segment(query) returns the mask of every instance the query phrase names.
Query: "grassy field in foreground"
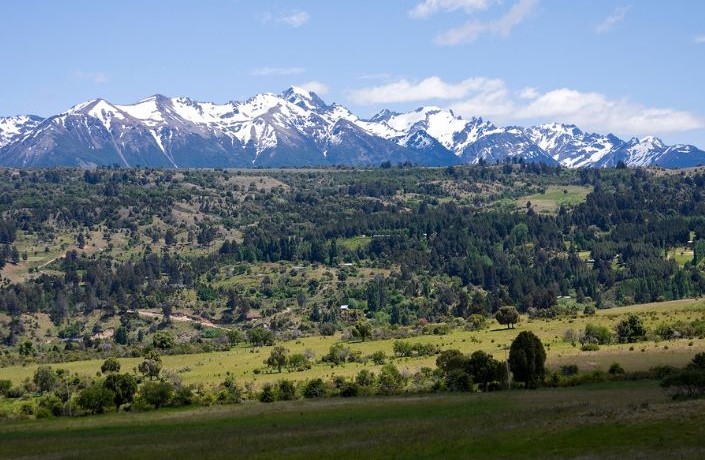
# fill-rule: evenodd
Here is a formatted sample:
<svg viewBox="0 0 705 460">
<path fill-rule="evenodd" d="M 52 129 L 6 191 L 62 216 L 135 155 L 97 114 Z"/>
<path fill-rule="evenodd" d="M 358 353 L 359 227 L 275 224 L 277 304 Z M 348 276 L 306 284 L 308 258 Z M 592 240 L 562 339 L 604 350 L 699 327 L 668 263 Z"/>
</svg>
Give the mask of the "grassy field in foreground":
<svg viewBox="0 0 705 460">
<path fill-rule="evenodd" d="M 137 414 L 125 413 L 73 419 L 0 422 L 0 458 L 243 458 L 253 459 L 278 458 L 306 459 L 325 458 L 624 458 L 703 458 L 705 451 L 705 401 L 672 403 L 653 381 L 593 385 L 568 389 L 456 395 L 450 394 L 381 398 L 338 399 L 171 410 Z"/>
<path fill-rule="evenodd" d="M 620 321 L 632 313 L 640 315 L 648 329 L 652 330 L 662 322 L 689 321 L 702 318 L 705 314 L 705 299 L 692 299 L 599 310 L 595 316 L 564 317 L 548 320 L 530 320 L 524 317 L 514 329 L 506 329 L 493 321 L 489 321 L 489 328 L 479 331 L 456 330 L 447 335 L 428 335 L 409 338 L 410 342 L 433 343 L 441 349 L 458 349 L 467 354 L 477 350 L 485 350 L 499 359 L 505 359 L 505 350 L 520 331 L 529 329 L 540 337 L 547 349 L 547 365 L 554 370 L 565 364 L 577 364 L 581 371 L 607 370 L 613 362 L 618 362 L 628 371 L 643 371 L 660 364 L 683 366 L 697 353 L 705 350 L 705 339 L 683 339 L 657 342 L 647 341 L 634 344 L 616 344 L 601 346 L 600 351 L 586 352 L 580 351 L 580 344 L 574 346 L 563 339 L 566 330 L 582 331 L 587 323 L 601 324 L 612 329 Z M 271 351 L 271 347 L 252 349 L 244 344 L 224 352 L 163 356 L 164 369 L 177 373 L 185 384 L 213 385 L 224 381 L 226 372 L 232 372 L 240 383 L 251 382 L 256 386 L 283 378 L 302 380 L 319 377 L 330 380 L 334 375 L 355 376 L 363 367 L 378 373 L 380 366 L 376 366 L 370 361 L 366 363 L 349 363 L 336 367 L 323 363 L 314 364 L 308 371 L 289 373 L 268 373 L 263 362 Z M 292 353 L 301 353 L 307 349 L 313 351 L 317 360 L 327 353 L 331 345 L 339 341 L 340 337 L 322 337 L 318 336 L 280 343 Z M 394 340 L 379 340 L 375 341 L 345 343 L 354 351 L 359 351 L 364 357 L 380 349 L 392 358 Z M 412 373 L 423 367 L 435 367 L 436 356 L 392 359 L 400 370 Z M 95 375 L 104 360 L 93 360 L 53 364 L 53 368 L 62 368 L 85 375 Z M 9 379 L 18 384 L 27 377 L 31 378 L 37 365 L 0 367 L 0 379 Z M 137 367 L 142 358 L 121 358 L 122 370 L 129 372 Z M 256 369 L 263 371 L 257 375 Z"/>
</svg>

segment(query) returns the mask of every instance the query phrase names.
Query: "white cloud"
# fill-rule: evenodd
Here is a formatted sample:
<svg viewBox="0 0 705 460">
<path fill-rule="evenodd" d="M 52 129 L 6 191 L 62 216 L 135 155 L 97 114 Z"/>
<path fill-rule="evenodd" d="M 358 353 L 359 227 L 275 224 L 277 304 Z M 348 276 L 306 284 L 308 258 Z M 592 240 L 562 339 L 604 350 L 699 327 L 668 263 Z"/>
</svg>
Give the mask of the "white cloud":
<svg viewBox="0 0 705 460">
<path fill-rule="evenodd" d="M 347 93 L 350 100 L 358 104 L 373 104 L 422 102 L 440 99 L 448 100 L 448 108 L 465 117 L 477 116 L 490 117 L 497 123 L 527 122 L 531 123 L 554 122 L 572 123 L 588 131 L 610 132 L 625 136 L 653 134 L 659 135 L 705 128 L 705 118 L 689 112 L 668 108 L 649 107 L 626 99 L 612 99 L 598 92 L 583 92 L 567 88 L 554 89 L 543 93 L 534 88 L 528 87 L 518 91 L 510 91 L 503 80 L 478 77 L 467 79 L 457 83 L 449 83 L 434 75 L 418 83 L 411 83 L 404 79 L 385 85 L 354 90 Z"/>
<path fill-rule="evenodd" d="M 370 104 L 407 102 L 440 99 L 450 100 L 463 98 L 473 93 L 490 91 L 504 85 L 501 81 L 482 78 L 471 78 L 454 84 L 445 82 L 437 76 L 432 76 L 417 83 L 413 83 L 405 79 L 383 85 L 353 90 L 348 93 L 348 97 L 355 103 L 363 105 Z"/>
<path fill-rule="evenodd" d="M 279 13 L 265 12 L 258 15 L 258 16 L 262 24 L 274 23 L 287 25 L 294 28 L 300 27 L 307 23 L 310 19 L 310 15 L 306 11 L 298 10 L 288 10 L 290 11 L 278 12 Z"/>
<path fill-rule="evenodd" d="M 637 134 L 668 133 L 698 129 L 705 127 L 705 120 L 691 113 L 667 108 L 652 108 L 624 99 L 611 99 L 604 95 L 596 92 L 582 92 L 565 88 L 561 88 L 544 93 L 527 105 L 514 112 L 511 117 L 518 119 L 539 119 L 572 123 L 590 130 L 609 131 L 624 134 Z"/>
<path fill-rule="evenodd" d="M 413 18 L 426 18 L 440 11 L 447 12 L 451 12 L 462 9 L 469 14 L 476 11 L 486 10 L 491 4 L 496 2 L 496 0 L 426 0 L 418 4 L 408 13 Z"/>
<path fill-rule="evenodd" d="M 282 13 L 276 18 L 276 22 L 285 24 L 292 27 L 297 28 L 305 24 L 310 20 L 310 16 L 307 12 L 303 11 L 296 10 L 291 12 Z"/>
<path fill-rule="evenodd" d="M 465 24 L 442 33 L 435 38 L 436 43 L 442 45 L 454 45 L 473 42 L 479 37 L 484 34 L 507 37 L 511 34 L 512 29 L 524 21 L 533 11 L 538 4 L 538 0 L 520 0 L 514 4 L 508 12 L 498 19 L 494 21 L 470 21 Z"/>
<path fill-rule="evenodd" d="M 100 84 L 108 82 L 109 80 L 106 74 L 102 72 L 88 72 L 80 70 L 76 70 L 73 74 L 74 78 L 89 81 L 93 83 Z"/>
<path fill-rule="evenodd" d="M 504 83 L 500 81 L 496 81 L 496 83 L 464 100 L 454 102 L 448 107 L 456 113 L 468 117 L 478 116 L 485 117 L 490 117 L 498 121 L 503 121 L 516 110 L 516 102 L 509 97 L 509 93 Z"/>
<path fill-rule="evenodd" d="M 595 27 L 596 33 L 601 34 L 608 32 L 614 28 L 618 24 L 624 20 L 626 15 L 631 7 L 629 6 L 621 6 L 623 7 L 618 7 L 605 19 Z"/>
<path fill-rule="evenodd" d="M 329 87 L 321 82 L 313 80 L 315 81 L 311 81 L 296 85 L 297 86 L 308 91 L 313 92 L 321 96 L 326 95 L 329 91 Z"/>
<path fill-rule="evenodd" d="M 537 89 L 532 87 L 525 87 L 519 92 L 518 97 L 521 99 L 535 99 L 539 97 L 539 93 Z"/>
<path fill-rule="evenodd" d="M 693 38 L 693 42 L 697 44 L 705 44 L 705 34 L 700 34 L 702 35 L 698 35 Z"/>
<path fill-rule="evenodd" d="M 305 72 L 305 68 L 299 67 L 264 67 L 255 69 L 251 73 L 251 75 L 256 76 L 276 76 L 291 75 L 300 74 Z"/>
</svg>

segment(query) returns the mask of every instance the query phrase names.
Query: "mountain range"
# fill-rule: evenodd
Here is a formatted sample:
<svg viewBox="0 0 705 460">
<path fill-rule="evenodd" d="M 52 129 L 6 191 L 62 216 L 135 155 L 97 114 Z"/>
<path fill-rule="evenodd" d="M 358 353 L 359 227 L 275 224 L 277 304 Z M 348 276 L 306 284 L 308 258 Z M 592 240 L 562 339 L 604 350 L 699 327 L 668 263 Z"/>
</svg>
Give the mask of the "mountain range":
<svg viewBox="0 0 705 460">
<path fill-rule="evenodd" d="M 525 161 L 558 164 L 571 168 L 615 166 L 621 161 L 630 166 L 688 167 L 705 164 L 705 152 L 691 145 L 668 146 L 655 136 L 625 141 L 611 134 L 586 133 L 573 125 L 556 123 L 525 127 L 500 127 L 480 118 L 463 119 L 450 111 L 435 107 L 422 107 L 412 112 L 400 113 L 384 110 L 369 119 L 361 119 L 342 105 L 325 103 L 316 93 L 292 86 L 281 94 L 263 93 L 244 101 L 221 104 L 197 102 L 188 98 L 172 98 L 156 95 L 130 105 L 114 105 L 100 98 L 82 103 L 62 113 L 46 118 L 28 115 L 0 118 L 0 166 L 17 167 L 83 166 L 106 165 L 164 167 L 288 167 L 334 165 L 378 165 L 386 160 L 392 163 L 409 162 L 420 165 L 439 166 L 502 161 L 507 158 L 521 158 Z"/>
</svg>

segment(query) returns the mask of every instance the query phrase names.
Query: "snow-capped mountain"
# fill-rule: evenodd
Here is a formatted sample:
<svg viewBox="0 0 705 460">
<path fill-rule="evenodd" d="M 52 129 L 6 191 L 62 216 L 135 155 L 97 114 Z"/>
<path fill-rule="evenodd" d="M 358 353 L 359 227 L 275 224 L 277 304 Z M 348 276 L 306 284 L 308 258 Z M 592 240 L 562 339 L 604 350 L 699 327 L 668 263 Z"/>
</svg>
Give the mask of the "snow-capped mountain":
<svg viewBox="0 0 705 460">
<path fill-rule="evenodd" d="M 0 149 L 5 146 L 10 144 L 21 138 L 26 134 L 35 128 L 42 121 L 42 117 L 30 116 L 17 116 L 15 117 L 0 118 Z"/>
<path fill-rule="evenodd" d="M 385 110 L 369 119 L 361 119 L 342 105 L 325 103 L 317 94 L 293 86 L 280 94 L 262 93 L 245 101 L 217 104 L 156 95 L 129 105 L 114 105 L 100 98 L 79 104 L 60 114 L 44 119 L 33 116 L 0 118 L 0 165 L 22 167 L 101 165 L 172 167 L 263 167 L 344 164 L 357 165 L 375 165 L 385 161 L 437 166 L 453 164 L 502 161 L 507 158 L 521 158 L 525 161 L 564 165 L 568 167 L 604 167 L 616 165 L 620 160 L 631 166 L 657 165 L 675 167 L 705 164 L 705 152 L 688 145 L 667 146 L 653 137 L 624 141 L 612 135 L 585 133 L 574 126 L 555 123 L 530 127 L 499 127 L 480 118 L 463 119 L 450 111 L 435 107 L 423 107 L 407 113 L 398 113 Z"/>
<path fill-rule="evenodd" d="M 525 131 L 529 138 L 544 151 L 549 153 L 553 159 L 568 167 L 588 167 L 598 165 L 603 158 L 609 158 L 611 153 L 622 146 L 624 142 L 611 134 L 605 135 L 583 132 L 575 126 L 556 123 L 528 127 Z"/>
</svg>

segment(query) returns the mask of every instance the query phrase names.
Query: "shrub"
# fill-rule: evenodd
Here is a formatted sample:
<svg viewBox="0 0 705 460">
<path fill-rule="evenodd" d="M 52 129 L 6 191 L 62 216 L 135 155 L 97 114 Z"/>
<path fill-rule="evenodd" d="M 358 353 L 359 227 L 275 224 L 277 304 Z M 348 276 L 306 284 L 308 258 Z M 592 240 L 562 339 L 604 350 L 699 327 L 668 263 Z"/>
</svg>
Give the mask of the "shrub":
<svg viewBox="0 0 705 460">
<path fill-rule="evenodd" d="M 658 379 L 663 379 L 668 376 L 672 375 L 678 372 L 678 369 L 672 366 L 666 365 L 658 365 L 649 369 L 650 374 L 654 377 Z"/>
<path fill-rule="evenodd" d="M 590 323 L 587 323 L 582 336 L 579 341 L 583 344 L 589 343 L 602 345 L 609 344 L 612 340 L 612 333 L 607 327 Z"/>
<path fill-rule="evenodd" d="M 24 396 L 26 392 L 22 386 L 15 386 L 17 387 L 12 387 L 7 391 L 6 396 L 9 398 L 15 399 L 20 398 Z"/>
<path fill-rule="evenodd" d="M 36 410 L 34 403 L 30 401 L 26 401 L 21 404 L 19 410 L 20 415 L 26 416 L 30 416 L 35 414 Z"/>
<path fill-rule="evenodd" d="M 130 374 L 120 374 L 114 373 L 107 376 L 103 384 L 103 386 L 114 393 L 114 402 L 117 412 L 122 404 L 130 403 L 134 400 L 134 396 L 138 387 L 136 378 Z"/>
<path fill-rule="evenodd" d="M 697 353 L 692 359 L 690 363 L 687 366 L 688 369 L 692 369 L 705 370 L 705 352 L 700 352 L 702 353 Z"/>
<path fill-rule="evenodd" d="M 262 388 L 258 396 L 259 402 L 269 403 L 273 402 L 277 400 L 277 393 L 276 389 L 274 385 L 270 383 L 266 383 Z"/>
<path fill-rule="evenodd" d="M 472 377 L 468 373 L 461 369 L 452 369 L 446 376 L 445 381 L 446 387 L 449 391 L 458 392 L 468 392 L 472 391 L 473 385 Z"/>
<path fill-rule="evenodd" d="M 646 334 L 646 330 L 640 317 L 631 313 L 628 318 L 619 322 L 616 328 L 616 334 L 620 343 L 632 343 L 643 339 Z"/>
<path fill-rule="evenodd" d="M 247 331 L 247 339 L 249 343 L 253 346 L 270 346 L 274 344 L 274 333 L 268 329 L 261 327 L 256 327 Z"/>
<path fill-rule="evenodd" d="M 328 322 L 325 323 L 323 323 L 319 326 L 319 330 L 322 336 L 331 336 L 335 334 L 336 330 L 335 324 Z"/>
<path fill-rule="evenodd" d="M 397 368 L 392 363 L 388 363 L 382 367 L 378 381 L 378 385 L 379 393 L 387 395 L 398 393 L 403 388 L 404 382 L 403 377 Z"/>
<path fill-rule="evenodd" d="M 316 378 L 306 382 L 303 387 L 302 393 L 305 398 L 320 398 L 326 396 L 326 388 L 325 384 L 322 379 Z"/>
<path fill-rule="evenodd" d="M 111 406 L 114 402 L 115 394 L 111 391 L 100 384 L 95 383 L 80 392 L 76 401 L 79 407 L 94 414 L 103 413 L 107 407 Z"/>
<path fill-rule="evenodd" d="M 393 344 L 393 350 L 395 355 L 401 357 L 409 357 L 413 355 L 414 349 L 413 345 L 407 341 L 396 340 Z"/>
<path fill-rule="evenodd" d="M 660 323 L 656 328 L 654 332 L 663 340 L 670 340 L 676 337 L 677 332 L 672 324 Z"/>
<path fill-rule="evenodd" d="M 381 365 L 385 363 L 386 359 L 386 355 L 384 351 L 378 350 L 373 353 L 370 357 L 372 361 L 375 365 Z"/>
<path fill-rule="evenodd" d="M 477 314 L 471 314 L 466 320 L 466 324 L 465 326 L 466 330 L 475 331 L 483 329 L 486 327 L 487 323 L 485 316 Z"/>
<path fill-rule="evenodd" d="M 240 330 L 236 329 L 231 329 L 226 332 L 226 336 L 229 342 L 233 346 L 245 341 L 246 339 L 244 335 Z"/>
<path fill-rule="evenodd" d="M 172 404 L 175 406 L 187 406 L 192 404 L 194 397 L 192 389 L 189 387 L 183 386 L 179 386 L 176 390 L 172 399 Z"/>
<path fill-rule="evenodd" d="M 229 372 L 226 372 L 226 377 L 224 381 L 221 385 L 222 389 L 218 394 L 218 401 L 228 403 L 238 403 L 242 401 L 242 390 L 236 383 L 234 375 Z"/>
<path fill-rule="evenodd" d="M 277 383 L 278 391 L 278 398 L 285 401 L 292 400 L 296 399 L 296 387 L 292 381 L 283 379 Z"/>
<path fill-rule="evenodd" d="M 174 392 L 174 388 L 172 384 L 168 382 L 154 382 L 150 381 L 144 383 L 139 390 L 140 395 L 139 397 L 140 401 L 152 406 L 157 409 L 166 405 L 170 402 Z"/>
<path fill-rule="evenodd" d="M 581 346 L 581 351 L 597 351 L 600 349 L 599 345 L 598 345 L 594 343 L 587 343 Z"/>
<path fill-rule="evenodd" d="M 62 415 L 64 405 L 60 398 L 52 394 L 47 395 L 39 399 L 38 406 L 40 408 L 46 409 L 50 414 L 54 416 L 58 416 Z"/>
<path fill-rule="evenodd" d="M 47 366 L 39 366 L 36 370 L 33 377 L 33 381 L 36 386 L 38 391 L 42 393 L 48 392 L 53 390 L 57 383 L 58 377 L 55 371 L 51 367 Z"/>
<path fill-rule="evenodd" d="M 664 378 L 661 383 L 662 387 L 671 393 L 674 399 L 689 399 L 701 397 L 705 394 L 705 372 L 698 369 L 684 369 L 684 370 Z"/>
<path fill-rule="evenodd" d="M 476 350 L 469 358 L 465 369 L 475 383 L 479 384 L 480 388 L 484 391 L 488 391 L 490 384 L 497 382 L 500 385 L 507 380 L 507 374 L 506 365 L 495 359 L 489 354 L 480 350 Z"/>
<path fill-rule="evenodd" d="M 341 343 L 336 343 L 329 348 L 329 353 L 321 358 L 326 362 L 330 362 L 336 365 L 343 363 L 349 360 L 352 356 L 352 352 L 350 348 L 345 346 Z"/>
<path fill-rule="evenodd" d="M 311 364 L 305 355 L 301 353 L 297 353 L 290 355 L 287 361 L 286 367 L 289 372 L 303 371 L 311 368 Z"/>
<path fill-rule="evenodd" d="M 153 347 L 164 350 L 173 348 L 175 344 L 175 339 L 173 335 L 167 332 L 157 332 L 153 337 Z"/>
<path fill-rule="evenodd" d="M 571 365 L 562 365 L 560 368 L 560 374 L 564 376 L 572 376 L 578 374 L 579 370 L 578 366 L 574 364 L 569 364 Z"/>
<path fill-rule="evenodd" d="M 8 395 L 12 386 L 12 382 L 9 380 L 0 380 L 0 396 L 4 396 Z"/>
<path fill-rule="evenodd" d="M 101 371 L 103 374 L 110 373 L 118 373 L 121 368 L 120 362 L 114 357 L 110 357 L 104 361 L 104 362 L 101 366 Z"/>
<path fill-rule="evenodd" d="M 344 380 L 339 388 L 339 395 L 344 398 L 353 397 L 358 397 L 360 389 L 358 385 L 354 382 L 348 380 Z"/>
<path fill-rule="evenodd" d="M 455 369 L 467 369 L 469 359 L 458 350 L 457 349 L 443 350 L 436 359 L 436 365 L 445 375 Z"/>
<path fill-rule="evenodd" d="M 415 354 L 419 356 L 430 356 L 436 353 L 439 349 L 434 344 L 428 343 L 424 344 L 419 342 L 412 345 L 412 349 Z"/>
<path fill-rule="evenodd" d="M 613 363 L 612 363 L 608 370 L 608 374 L 612 375 L 613 376 L 622 375 L 626 374 L 624 369 L 619 363 L 615 362 Z"/>
<path fill-rule="evenodd" d="M 18 352 L 20 356 L 25 357 L 33 356 L 35 353 L 34 346 L 33 344 L 30 340 L 26 340 L 24 341 L 18 345 Z"/>
<path fill-rule="evenodd" d="M 361 369 L 358 373 L 355 379 L 355 383 L 362 387 L 370 387 L 374 385 L 375 381 L 375 374 L 366 369 Z"/>
<path fill-rule="evenodd" d="M 581 336 L 572 329 L 568 329 L 564 332 L 563 337 L 563 341 L 566 342 L 572 343 L 574 345 L 576 341 L 580 340 Z"/>
</svg>

